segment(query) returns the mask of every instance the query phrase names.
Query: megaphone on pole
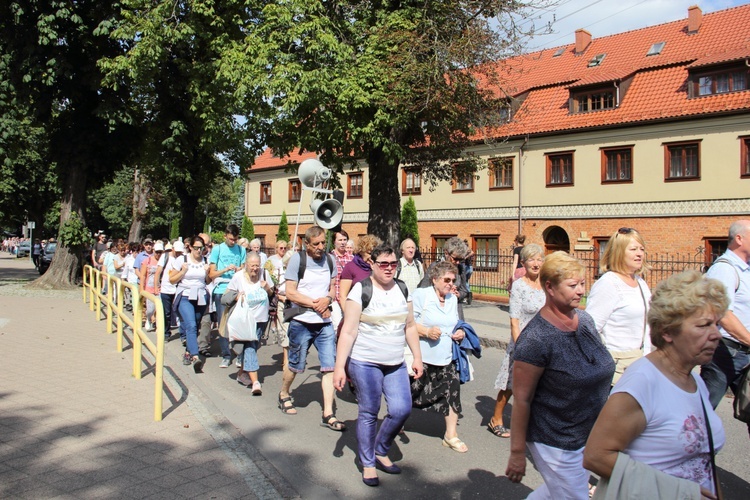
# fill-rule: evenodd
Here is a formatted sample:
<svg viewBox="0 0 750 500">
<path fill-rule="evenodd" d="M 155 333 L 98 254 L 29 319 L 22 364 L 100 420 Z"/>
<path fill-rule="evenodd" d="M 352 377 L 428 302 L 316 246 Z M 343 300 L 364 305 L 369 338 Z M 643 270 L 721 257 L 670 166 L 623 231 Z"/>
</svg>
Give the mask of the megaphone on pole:
<svg viewBox="0 0 750 500">
<path fill-rule="evenodd" d="M 310 205 L 310 209 L 312 210 L 315 223 L 317 225 L 324 229 L 331 229 L 337 226 L 342 222 L 343 216 L 343 207 L 337 200 L 333 199 L 320 200 L 316 198 Z"/>
<path fill-rule="evenodd" d="M 298 169 L 298 177 L 303 186 L 309 190 L 325 193 L 331 193 L 332 190 L 324 189 L 320 186 L 331 177 L 332 173 L 330 169 L 326 167 L 317 159 L 307 159 L 302 162 Z"/>
</svg>

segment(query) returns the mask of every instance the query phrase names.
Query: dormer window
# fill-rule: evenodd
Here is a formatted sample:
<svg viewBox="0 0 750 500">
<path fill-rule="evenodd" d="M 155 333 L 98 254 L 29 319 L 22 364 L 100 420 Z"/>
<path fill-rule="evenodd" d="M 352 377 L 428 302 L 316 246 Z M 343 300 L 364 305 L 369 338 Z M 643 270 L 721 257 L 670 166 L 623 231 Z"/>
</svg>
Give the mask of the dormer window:
<svg viewBox="0 0 750 500">
<path fill-rule="evenodd" d="M 611 109 L 615 108 L 617 104 L 614 87 L 605 89 L 599 89 L 591 91 L 579 93 L 572 95 L 570 102 L 570 113 L 581 113 Z"/>
<path fill-rule="evenodd" d="M 704 71 L 695 71 L 691 72 L 691 76 L 690 93 L 691 97 L 698 97 L 749 90 L 748 81 L 750 74 L 744 61 L 735 65 L 710 68 L 700 68 Z"/>
<path fill-rule="evenodd" d="M 652 45 L 649 50 L 646 56 L 653 56 L 661 54 L 662 51 L 666 43 L 667 42 L 657 42 Z"/>
<path fill-rule="evenodd" d="M 595 67 L 601 65 L 602 62 L 606 55 L 607 54 L 598 54 L 600 55 L 596 55 L 593 59 L 589 61 L 588 66 L 589 67 Z"/>
</svg>

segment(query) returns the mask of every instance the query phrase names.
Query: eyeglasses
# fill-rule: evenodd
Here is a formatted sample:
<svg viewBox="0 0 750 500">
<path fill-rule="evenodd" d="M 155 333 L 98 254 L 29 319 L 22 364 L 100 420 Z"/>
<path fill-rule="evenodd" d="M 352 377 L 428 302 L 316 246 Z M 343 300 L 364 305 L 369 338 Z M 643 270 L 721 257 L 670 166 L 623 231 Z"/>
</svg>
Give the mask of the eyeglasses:
<svg viewBox="0 0 750 500">
<path fill-rule="evenodd" d="M 462 259 L 453 255 L 449 255 L 449 258 L 454 262 L 460 262 Z"/>
<path fill-rule="evenodd" d="M 382 270 L 393 269 L 397 268 L 398 264 L 398 261 L 377 261 L 373 263 L 375 264 Z"/>
<path fill-rule="evenodd" d="M 201 246 L 192 246 L 191 249 L 194 250 L 201 250 L 205 247 Z"/>
<path fill-rule="evenodd" d="M 445 277 L 444 278 L 443 276 L 442 281 L 447 284 L 448 283 L 455 283 L 455 278 L 453 279 Z"/>
<path fill-rule="evenodd" d="M 618 229 L 618 233 L 621 234 L 629 234 L 636 230 L 632 229 L 634 228 L 622 227 Z"/>
</svg>

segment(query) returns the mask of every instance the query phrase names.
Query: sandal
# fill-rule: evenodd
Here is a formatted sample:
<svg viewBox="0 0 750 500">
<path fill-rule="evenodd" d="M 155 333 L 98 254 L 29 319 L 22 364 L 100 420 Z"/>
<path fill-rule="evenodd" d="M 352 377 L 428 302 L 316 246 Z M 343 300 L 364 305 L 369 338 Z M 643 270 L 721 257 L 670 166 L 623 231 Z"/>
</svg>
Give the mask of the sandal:
<svg viewBox="0 0 750 500">
<path fill-rule="evenodd" d="M 292 415 L 296 415 L 297 413 L 296 409 L 294 405 L 291 397 L 289 396 L 282 398 L 279 392 L 278 402 L 278 406 L 281 411 L 285 414 Z"/>
<path fill-rule="evenodd" d="M 492 432 L 495 436 L 503 438 L 510 438 L 510 430 L 501 425 L 495 425 L 494 427 L 492 421 L 490 421 L 487 426 L 490 432 Z"/>
<path fill-rule="evenodd" d="M 322 417 L 322 421 L 321 426 L 326 427 L 334 431 L 341 432 L 346 431 L 346 425 L 341 421 L 336 418 L 335 414 L 330 414 L 330 415 Z"/>
<path fill-rule="evenodd" d="M 457 452 L 461 453 L 465 453 L 469 450 L 466 444 L 457 437 L 449 439 L 444 437 L 442 441 L 443 446 L 448 447 Z"/>
</svg>

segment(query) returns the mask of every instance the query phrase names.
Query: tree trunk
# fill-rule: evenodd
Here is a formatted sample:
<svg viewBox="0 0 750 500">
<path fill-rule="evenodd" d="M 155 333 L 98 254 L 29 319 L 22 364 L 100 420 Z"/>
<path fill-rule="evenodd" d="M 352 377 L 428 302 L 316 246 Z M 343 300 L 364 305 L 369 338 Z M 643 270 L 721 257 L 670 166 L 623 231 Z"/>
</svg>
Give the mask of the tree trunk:
<svg viewBox="0 0 750 500">
<path fill-rule="evenodd" d="M 383 154 L 381 149 L 377 148 L 369 153 L 368 157 L 369 175 L 369 217 L 367 229 L 368 233 L 376 235 L 385 242 L 398 247 L 399 243 L 400 215 L 400 197 L 399 188 L 398 163 L 390 163 Z"/>
<path fill-rule="evenodd" d="M 81 277 L 84 259 L 84 249 L 79 247 L 70 248 L 63 245 L 58 241 L 57 249 L 49 268 L 43 275 L 28 286 L 32 288 L 49 289 L 63 289 L 75 287 L 79 278 Z M 73 212 L 77 213 L 81 220 L 85 222 L 83 210 L 85 199 L 86 177 L 84 168 L 72 165 L 69 169 L 61 203 L 60 228 L 68 220 Z"/>
<path fill-rule="evenodd" d="M 134 184 L 132 214 L 132 222 L 128 237 L 128 242 L 140 241 L 143 223 L 145 217 L 147 212 L 147 203 L 150 192 L 150 185 L 147 179 L 136 168 L 134 175 Z"/>
<path fill-rule="evenodd" d="M 176 191 L 181 203 L 180 236 L 187 238 L 199 233 L 198 232 L 195 222 L 196 223 L 195 212 L 198 207 L 198 196 L 192 194 L 183 186 L 177 185 Z"/>
</svg>

